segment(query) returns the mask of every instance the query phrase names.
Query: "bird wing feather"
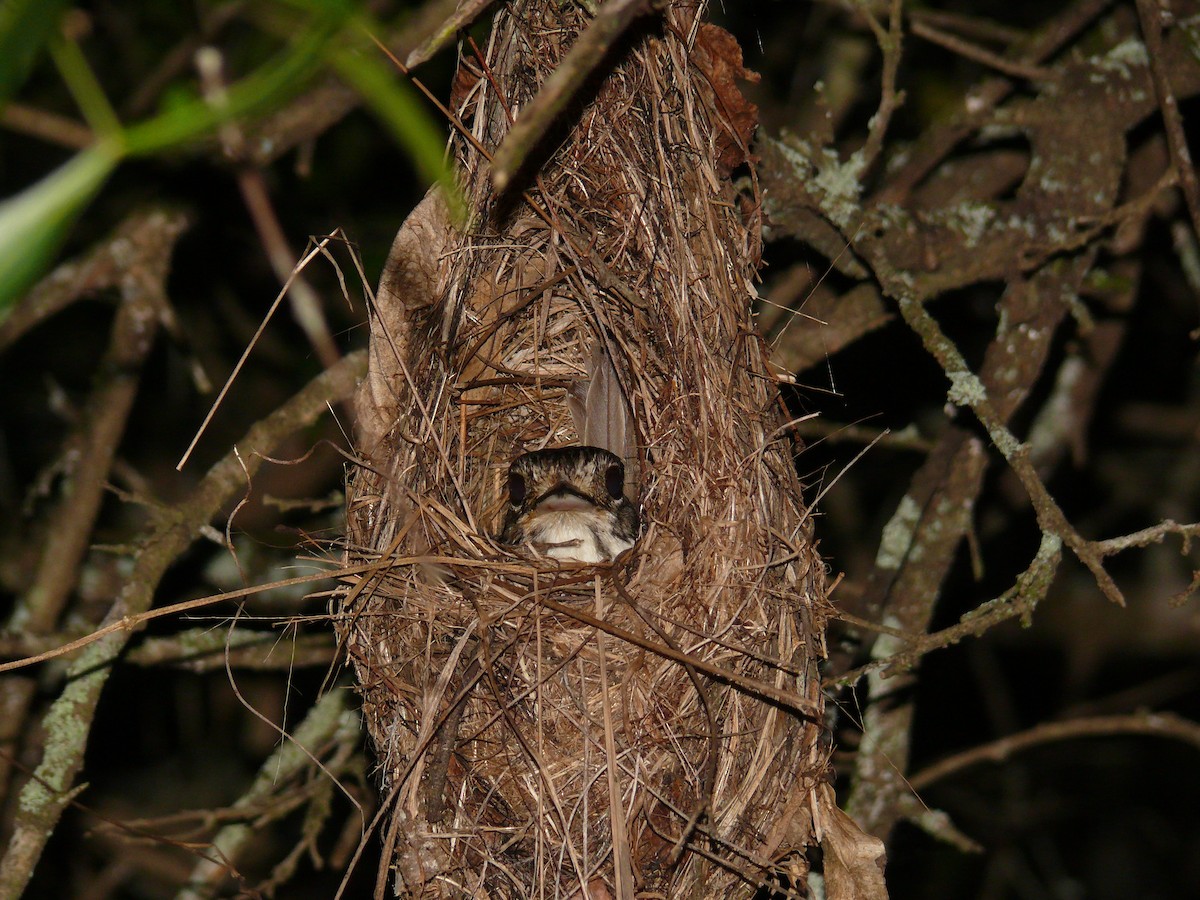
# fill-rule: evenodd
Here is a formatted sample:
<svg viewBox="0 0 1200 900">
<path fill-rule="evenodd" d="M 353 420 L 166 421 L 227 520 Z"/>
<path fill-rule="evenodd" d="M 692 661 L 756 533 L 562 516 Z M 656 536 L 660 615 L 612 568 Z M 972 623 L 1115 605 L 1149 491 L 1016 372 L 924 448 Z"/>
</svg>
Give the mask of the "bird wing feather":
<svg viewBox="0 0 1200 900">
<path fill-rule="evenodd" d="M 587 379 L 572 384 L 566 400 L 582 445 L 604 448 L 622 458 L 625 464 L 625 496 L 636 498 L 640 477 L 635 428 L 628 398 L 622 386 L 614 363 L 601 340 L 596 342 L 586 360 Z"/>
</svg>

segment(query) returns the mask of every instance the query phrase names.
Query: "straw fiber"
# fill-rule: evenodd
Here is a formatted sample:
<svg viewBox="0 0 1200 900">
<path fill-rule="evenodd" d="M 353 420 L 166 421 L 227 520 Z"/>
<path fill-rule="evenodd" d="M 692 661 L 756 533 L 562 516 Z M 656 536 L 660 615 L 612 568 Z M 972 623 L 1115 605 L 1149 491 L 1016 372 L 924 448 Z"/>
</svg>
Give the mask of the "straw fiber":
<svg viewBox="0 0 1200 900">
<path fill-rule="evenodd" d="M 752 173 L 736 191 L 728 173 L 744 161 L 755 110 L 735 91 L 741 56 L 729 35 L 701 21 L 702 6 L 681 1 L 639 19 L 552 127 L 505 195 L 494 190 L 489 158 L 592 18 L 583 4 L 522 0 L 500 7 L 479 56 L 465 46 L 455 84 L 453 147 L 467 212 L 458 222 L 436 190 L 414 211 L 397 238 L 373 311 L 370 373 L 358 396 L 360 466 L 350 473 L 348 497 L 348 561 L 373 567 L 342 594 L 337 621 L 358 679 L 380 768 L 388 877 L 404 895 L 426 897 L 751 897 L 762 883 L 803 891 L 816 790 L 826 776 L 817 660 L 823 656 L 824 577 L 792 460 L 796 449 L 751 313 L 759 255 L 758 208 Z M 559 564 L 497 542 L 508 463 L 523 451 L 579 443 L 570 397 L 584 395 L 600 359 L 611 360 L 618 404 L 631 424 L 629 495 L 640 508 L 643 530 L 637 545 L 611 565 Z"/>
</svg>

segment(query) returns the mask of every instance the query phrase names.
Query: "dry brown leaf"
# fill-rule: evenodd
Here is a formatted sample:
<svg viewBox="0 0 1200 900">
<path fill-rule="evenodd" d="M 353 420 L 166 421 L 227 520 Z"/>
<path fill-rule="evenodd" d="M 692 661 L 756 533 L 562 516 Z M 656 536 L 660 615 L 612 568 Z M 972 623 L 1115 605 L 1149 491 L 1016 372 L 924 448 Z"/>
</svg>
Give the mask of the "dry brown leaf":
<svg viewBox="0 0 1200 900">
<path fill-rule="evenodd" d="M 884 878 L 886 855 L 883 841 L 862 831 L 854 820 L 837 806 L 830 785 L 824 785 L 818 790 L 822 824 L 821 845 L 823 850 L 825 883 L 827 900 L 887 900 L 888 894 Z"/>
<path fill-rule="evenodd" d="M 369 372 L 360 387 L 356 402 L 358 417 L 358 446 L 369 453 L 394 425 L 398 381 L 403 377 L 403 364 L 407 364 L 415 331 L 421 324 L 428 325 L 429 312 L 439 298 L 439 274 L 442 255 L 450 230 L 448 209 L 441 192 L 437 187 L 431 189 L 405 220 L 393 243 L 371 314 L 372 318 Z"/>
<path fill-rule="evenodd" d="M 710 23 L 704 23 L 699 29 L 690 60 L 704 75 L 712 89 L 719 109 L 726 118 L 718 123 L 721 130 L 718 139 L 718 164 L 723 175 L 727 175 L 747 160 L 749 147 L 758 123 L 758 108 L 742 94 L 737 81 L 758 82 L 760 75 L 744 67 L 741 48 L 736 39 L 726 30 Z"/>
</svg>

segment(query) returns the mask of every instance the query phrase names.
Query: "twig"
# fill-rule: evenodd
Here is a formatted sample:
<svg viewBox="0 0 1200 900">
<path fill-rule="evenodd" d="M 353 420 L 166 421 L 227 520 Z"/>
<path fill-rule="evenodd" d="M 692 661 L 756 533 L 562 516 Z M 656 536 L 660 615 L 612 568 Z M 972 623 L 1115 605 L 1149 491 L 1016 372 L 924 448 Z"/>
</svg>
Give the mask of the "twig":
<svg viewBox="0 0 1200 900">
<path fill-rule="evenodd" d="M 186 612 L 276 589 L 325 581 L 333 575 L 348 576 L 371 572 L 380 567 L 378 561 L 357 566 L 339 567 L 336 572 L 312 574 L 207 596 L 129 615 L 113 620 L 86 635 L 61 646 L 24 658 L 0 664 L 0 673 L 26 668 L 73 653 L 114 634 L 135 632 L 149 621 L 177 616 Z M 391 564 L 413 564 L 426 560 L 426 557 L 389 559 Z"/>
<path fill-rule="evenodd" d="M 32 586 L 19 600 L 7 627 L 18 633 L 42 634 L 54 631 L 77 585 L 104 497 L 106 483 L 138 389 L 142 365 L 152 346 L 160 317 L 156 308 L 166 305 L 165 284 L 167 256 L 156 259 L 143 259 L 127 269 L 128 279 L 138 281 L 137 288 L 126 292 L 113 323 L 108 348 L 99 369 L 98 381 L 73 432 L 65 442 L 69 455 L 76 460 L 61 489 L 63 497 L 49 515 Z M 25 722 L 34 698 L 33 681 L 19 680 L 13 682 L 5 711 L 4 737 L 16 737 Z M 8 778 L 7 766 L 0 769 L 0 785 Z"/>
<path fill-rule="evenodd" d="M 51 143 L 77 150 L 82 150 L 92 145 L 96 139 L 91 129 L 76 120 L 20 103 L 10 102 L 0 110 L 0 124 L 13 131 L 32 136 Z"/>
<path fill-rule="evenodd" d="M 823 688 L 850 686 L 874 672 L 883 671 L 885 679 L 912 668 L 928 653 L 954 645 L 966 637 L 981 634 L 1000 622 L 1015 618 L 1028 616 L 1047 593 L 1061 561 L 1061 543 L 1055 535 L 1044 535 L 1038 551 L 1028 567 L 1017 579 L 1013 586 L 998 597 L 982 604 L 963 616 L 958 624 L 927 635 L 913 636 L 875 625 L 864 625 L 909 644 L 907 648 L 885 655 L 877 655 L 871 662 L 823 682 Z"/>
<path fill-rule="evenodd" d="M 1162 37 L 1162 17 L 1166 12 L 1153 0 L 1135 0 L 1157 97 L 1163 119 L 1171 161 L 1178 175 L 1195 234 L 1200 235 L 1200 187 L 1191 158 L 1178 104 L 1169 79 L 1164 56 Z"/>
<path fill-rule="evenodd" d="M 124 294 L 111 330 L 109 346 L 99 368 L 98 382 L 80 417 L 77 432 L 66 440 L 77 459 L 62 501 L 49 522 L 38 570 L 32 586 L 18 605 L 10 626 L 13 630 L 46 633 L 54 629 L 76 582 L 78 569 L 85 556 L 104 493 L 109 473 L 138 389 L 142 364 L 150 351 L 168 300 L 165 285 L 173 242 L 162 242 L 156 234 L 143 231 L 139 237 L 150 239 L 133 245 L 133 258 L 127 260 L 118 280 Z M 187 220 L 178 214 L 173 218 L 153 215 L 142 221 L 178 237 Z M 128 244 L 122 252 L 131 254 Z"/>
<path fill-rule="evenodd" d="M 1200 523 L 1182 524 L 1167 519 L 1151 527 L 1119 537 L 1093 542 L 1100 556 L 1110 556 L 1135 547 L 1145 547 L 1153 543 L 1160 543 L 1169 534 L 1178 534 L 1184 538 L 1184 553 L 1187 553 L 1191 538 L 1200 537 Z"/>
<path fill-rule="evenodd" d="M 281 794 L 288 782 L 314 766 L 315 755 L 327 744 L 355 743 L 358 738 L 358 718 L 350 714 L 346 704 L 347 690 L 334 689 L 325 694 L 310 711 L 292 735 L 286 735 L 282 743 L 260 767 L 253 783 L 231 808 L 235 811 L 251 809 Z M 255 829 L 251 824 L 238 822 L 224 826 L 212 839 L 210 854 L 195 866 L 186 884 L 176 895 L 177 900 L 194 900 L 211 896 L 255 833 Z"/>
<path fill-rule="evenodd" d="M 861 602 L 865 616 L 914 636 L 929 631 L 936 601 L 963 537 L 970 539 L 974 509 L 989 461 L 984 442 L 964 427 L 952 426 L 944 431 L 915 477 L 884 532 L 874 570 Z M 863 720 L 863 733 L 847 808 L 870 833 L 886 837 L 901 818 L 913 818 L 911 791 L 904 777 L 909 765 L 914 707 L 910 692 L 916 677 L 907 670 L 880 672 L 914 646 L 907 637 L 899 640 L 885 632 L 873 645 L 867 687 L 869 702 Z M 984 355 L 981 383 L 997 393 L 996 405 L 1003 422 L 1013 415 L 1041 372 L 1054 335 L 1066 309 L 1062 304 L 1044 302 L 1031 310 L 1020 287 L 1013 284 L 1000 302 L 1001 315 L 996 334 Z M 1062 271 L 1043 270 L 1035 283 L 1044 283 L 1042 297 L 1073 291 L 1073 279 L 1081 278 L 1086 266 L 1071 264 Z M 1052 555 L 1055 566 L 1061 541 L 1051 534 L 1043 538 L 1042 558 Z M 996 611 L 1010 608 L 1002 602 Z"/>
<path fill-rule="evenodd" d="M 932 446 L 932 441 L 921 436 L 915 426 L 911 424 L 898 431 L 880 431 L 859 425 L 834 422 L 817 418 L 795 425 L 794 432 L 800 437 L 833 444 L 844 443 L 867 444 L 876 444 L 881 448 L 928 453 Z M 815 445 L 810 443 L 806 446 L 810 448 Z"/>
<path fill-rule="evenodd" d="M 405 60 L 405 67 L 409 69 L 415 68 L 432 58 L 439 51 L 453 42 L 459 33 L 467 30 L 482 13 L 495 0 L 456 0 L 448 5 L 452 7 L 452 11 L 445 19 L 421 45 L 409 53 Z"/>
<path fill-rule="evenodd" d="M 169 254 L 175 242 L 190 223 L 192 216 L 180 211 L 157 206 L 132 212 L 109 235 L 80 257 L 59 266 L 35 285 L 0 325 L 0 351 L 4 351 L 32 329 L 77 301 L 90 298 L 98 291 L 121 286 L 122 279 L 128 279 L 128 256 L 131 245 L 139 250 L 138 258 L 148 260 Z"/>
<path fill-rule="evenodd" d="M 262 671 L 279 670 L 288 671 L 305 666 L 328 665 L 336 656 L 337 648 L 328 634 L 302 635 L 290 640 L 277 633 L 242 628 L 231 632 L 208 628 L 197 628 L 183 631 L 168 637 L 148 638 L 126 655 L 124 661 L 129 664 L 145 666 L 172 666 L 194 672 L 205 672 L 232 667 Z"/>
<path fill-rule="evenodd" d="M 248 131 L 246 164 L 267 166 L 294 148 L 315 138 L 362 104 L 362 95 L 332 76 L 297 97 L 290 103 Z M 457 4 L 456 0 L 429 0 L 421 8 L 410 13 L 403 28 L 385 38 L 385 43 L 399 56 L 405 56 L 414 48 L 427 42 L 430 36 L 453 12 Z"/>
<path fill-rule="evenodd" d="M 97 703 L 114 661 L 133 633 L 120 627 L 90 645 L 68 668 L 66 686 L 45 715 L 45 749 L 35 777 L 20 792 L 11 838 L 0 866 L 0 896 L 17 897 L 23 893 L 44 848 L 70 798 L 71 786 L 81 767 Z M 119 624 L 149 609 L 163 574 L 223 506 L 244 489 L 243 467 L 233 452 L 215 465 L 186 500 L 176 507 L 176 517 L 158 527 L 146 540 L 121 594 L 109 614 L 108 621 Z M 326 411 L 329 403 L 350 396 L 365 371 L 365 351 L 346 357 L 338 366 L 321 374 L 289 401 L 252 427 L 240 444 L 247 468 L 253 473 L 262 463 L 253 450 L 268 451 L 297 430 L 308 426 Z"/>
<path fill-rule="evenodd" d="M 895 173 L 876 198 L 878 202 L 898 203 L 918 184 L 964 139 L 1015 89 L 1008 79 L 992 78 L 970 92 L 969 111 L 959 119 L 931 132 L 913 148 L 910 161 Z M 1077 4 L 1067 9 L 1011 51 L 1012 57 L 1030 64 L 1038 64 L 1050 58 L 1111 4 L 1114 0 L 1081 0 Z"/>
<path fill-rule="evenodd" d="M 314 258 L 325 253 L 326 247 L 330 241 L 335 239 L 336 235 L 330 235 L 323 238 L 310 247 L 295 267 L 268 309 L 256 331 L 231 372 L 188 447 L 175 467 L 180 471 L 184 467 L 249 356 L 283 299 L 288 293 L 293 281 Z"/>
<path fill-rule="evenodd" d="M 233 0 L 227 3 L 204 9 L 196 10 L 199 14 L 198 28 L 185 36 L 163 56 L 154 69 L 140 78 L 137 87 L 122 106 L 122 112 L 129 118 L 140 117 L 151 111 L 156 101 L 168 84 L 190 65 L 196 52 L 200 47 L 213 42 L 224 28 L 242 13 L 246 5 L 245 0 Z"/>
<path fill-rule="evenodd" d="M 1011 76 L 1037 82 L 1050 80 L 1053 76 L 1053 71 L 1043 67 L 1007 58 L 972 43 L 964 39 L 940 30 L 924 21 L 915 18 L 911 26 L 912 33 L 966 58 Z"/>
<path fill-rule="evenodd" d="M 914 9 L 909 12 L 910 21 L 928 23 L 934 26 L 960 35 L 1007 45 L 1027 38 L 1027 33 L 1023 30 L 990 20 L 951 12 L 932 9 Z"/>
<path fill-rule="evenodd" d="M 241 195 L 272 269 L 280 283 L 291 285 L 287 294 L 294 316 L 325 369 L 332 366 L 340 357 L 323 312 L 319 296 L 295 264 L 296 258 L 273 206 L 261 168 L 248 164 L 238 164 L 235 176 Z M 215 48 L 207 47 L 196 53 L 196 64 L 200 75 L 206 101 L 214 108 L 219 110 L 229 105 L 223 70 L 223 58 Z M 218 136 L 227 156 L 235 161 L 246 157 L 244 134 L 235 119 L 227 119 L 218 129 Z"/>
<path fill-rule="evenodd" d="M 654 0 L 610 0 L 602 5 L 589 27 L 578 38 L 559 64 L 545 81 L 535 97 L 525 108 L 496 151 L 493 160 L 492 182 L 498 194 L 502 193 L 556 118 L 591 74 L 603 63 L 610 49 L 636 19 L 648 13 L 655 5 Z"/>
<path fill-rule="evenodd" d="M 883 57 L 880 104 L 871 122 L 867 139 L 860 153 L 860 169 L 863 173 L 870 168 L 881 151 L 892 116 L 903 100 L 903 94 L 896 91 L 896 77 L 902 54 L 902 0 L 891 0 L 888 29 L 886 33 L 865 5 L 859 5 L 874 32 Z"/>
<path fill-rule="evenodd" d="M 56 628 L 76 585 L 104 497 L 105 488 L 137 391 L 142 364 L 152 347 L 158 325 L 170 316 L 165 284 L 173 245 L 188 223 L 188 216 L 151 209 L 131 216 L 103 246 L 69 274 L 60 269 L 39 284 L 20 309 L 22 316 L 4 336 L 12 337 L 60 303 L 65 304 L 103 283 L 118 286 L 122 295 L 95 387 L 65 444 L 64 456 L 73 459 L 70 476 L 63 481 L 61 500 L 49 515 L 32 584 L 20 599 L 7 626 L 10 631 L 27 634 L 48 634 Z M 35 683 L 19 679 L 11 684 L 0 729 L 0 740 L 15 740 L 23 727 L 35 693 Z M 8 781 L 9 766 L 0 761 L 0 794 Z"/>
<path fill-rule="evenodd" d="M 1041 724 L 1021 733 L 1009 736 L 950 757 L 921 771 L 909 779 L 913 790 L 918 791 L 961 770 L 985 762 L 1001 763 L 1016 753 L 1038 745 L 1075 739 L 1127 734 L 1163 737 L 1181 741 L 1200 749 L 1200 724 L 1170 713 L 1147 713 L 1090 718 Z"/>
<path fill-rule="evenodd" d="M 992 441 L 1023 485 L 1033 505 L 1041 528 L 1058 536 L 1092 572 L 1101 591 L 1112 601 L 1123 606 L 1125 601 L 1119 589 L 1103 567 L 1103 556 L 1095 545 L 1078 534 L 1040 479 L 1030 459 L 1029 448 L 1016 438 L 993 407 L 983 383 L 970 369 L 960 352 L 920 302 L 903 296 L 898 302 L 901 314 L 912 329 L 921 339 L 927 350 L 939 363 L 950 382 L 949 400 L 957 405 L 970 407 L 987 430 Z"/>
<path fill-rule="evenodd" d="M 13 633 L 7 630 L 0 632 L 0 658 L 17 659 L 52 651 L 65 644 L 78 638 L 80 634 L 58 632 L 45 634 Z"/>
<path fill-rule="evenodd" d="M 890 627 L 873 642 L 870 659 L 875 663 L 911 647 L 908 636 L 928 631 L 941 584 L 952 563 L 961 540 L 971 530 L 974 502 L 982 486 L 988 458 L 981 441 L 956 427 L 948 428 L 914 478 L 884 531 L 863 606 L 867 616 Z M 847 811 L 870 833 L 884 838 L 905 811 L 905 798 L 911 793 L 903 776 L 908 767 L 914 706 L 909 693 L 916 678 L 905 671 L 885 681 L 881 673 L 869 672 L 867 688 L 868 703 L 863 719 L 862 741 L 847 802 Z"/>
</svg>

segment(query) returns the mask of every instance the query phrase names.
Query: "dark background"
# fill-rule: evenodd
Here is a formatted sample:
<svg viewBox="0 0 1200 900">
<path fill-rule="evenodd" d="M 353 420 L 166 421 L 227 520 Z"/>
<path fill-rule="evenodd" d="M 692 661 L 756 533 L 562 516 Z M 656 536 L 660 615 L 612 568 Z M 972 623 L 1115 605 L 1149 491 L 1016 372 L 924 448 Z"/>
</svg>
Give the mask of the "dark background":
<svg viewBox="0 0 1200 900">
<path fill-rule="evenodd" d="M 888 843 L 888 882 L 894 898 L 1174 898 L 1200 895 L 1199 747 L 1163 737 L 1109 734 L 1033 746 L 999 763 L 979 762 L 920 791 L 921 805 L 944 812 L 981 849 L 966 854 L 906 821 Z M 245 707 L 291 725 L 328 685 L 333 638 L 323 659 L 227 672 L 219 659 L 199 672 L 177 665 L 118 664 L 95 719 L 83 779 L 90 785 L 57 829 L 27 897 L 174 897 L 212 823 L 179 812 L 217 808 L 236 800 L 279 738 Z M 191 371 L 197 364 L 220 386 L 279 290 L 237 185 L 234 165 L 212 144 L 128 162 L 82 215 L 59 255 L 65 261 L 104 239 L 125 215 L 148 203 L 182 206 L 194 219 L 175 249 L 167 291 L 182 327 L 178 339 L 161 334 L 147 361 L 111 482 L 169 504 L 178 500 L 248 427 L 318 374 L 323 364 L 285 306 L 276 314 L 182 474 L 173 469 L 214 398 L 197 390 Z M 1200 620 L 1193 597 L 1173 608 L 1166 601 L 1187 587 L 1200 556 L 1171 535 L 1162 543 L 1113 557 L 1109 565 L 1129 604 L 1113 607 L 1070 554 L 1027 628 L 1015 620 L 924 658 L 915 685 L 910 774 L 959 752 L 1044 723 L 1151 709 L 1200 718 Z M 1097 317 L 1121 315 L 1127 325 L 1119 350 L 1105 372 L 1078 455 L 1055 466 L 1045 481 L 1070 521 L 1088 538 L 1109 538 L 1158 523 L 1200 520 L 1199 286 L 1185 275 L 1197 259 L 1195 231 L 1176 192 L 1166 192 L 1132 252 L 1141 278 L 1125 313 L 1094 306 Z M 818 412 L 823 426 L 858 425 L 871 435 L 913 427 L 917 446 L 877 445 L 851 465 L 864 443 L 829 439 L 806 424 L 808 446 L 796 459 L 813 499 L 837 478 L 817 507 L 819 544 L 833 575 L 845 573 L 834 603 L 864 590 L 886 525 L 930 443 L 951 420 L 975 425 L 967 413 L 947 410 L 945 377 L 916 337 L 897 316 L 801 372 L 786 399 L 797 416 Z M 82 299 L 7 346 L 0 358 L 0 566 L 0 623 L 27 588 L 45 517 L 59 495 L 65 436 L 95 381 L 114 307 L 111 291 Z M 369 113 L 357 108 L 305 146 L 258 170 L 296 255 L 309 237 L 343 229 L 374 283 L 399 223 L 425 190 L 412 165 Z M 736 35 L 760 83 L 746 86 L 767 135 L 801 131 L 813 117 L 813 84 L 845 75 L 855 83 L 833 146 L 844 154 L 860 146 L 879 101 L 880 58 L 868 28 L 840 5 L 760 1 L 713 8 L 713 18 Z M 230 526 L 243 572 L 213 540 L 195 543 L 158 588 L 162 604 L 289 576 L 291 560 L 338 535 L 347 420 L 342 409 L 279 453 L 305 462 L 264 468 Z M 933 628 L 941 628 L 1007 589 L 1037 548 L 1040 534 L 1029 502 L 998 456 L 974 508 L 975 548 L 963 544 L 939 592 Z M 90 28 L 81 45 L 117 111 L 170 51 L 191 39 L 219 5 L 96 2 L 79 6 Z M 898 80 L 907 95 L 889 130 L 885 157 L 899 156 L 930 126 L 953 113 L 967 88 L 992 74 L 979 63 L 907 34 Z M 90 553 L 63 632 L 96 622 L 121 577 L 128 546 L 148 524 L 146 508 L 110 493 L 101 512 Z M 313 855 L 304 855 L 278 896 L 332 897 L 357 842 L 360 813 L 336 790 Z M 760 295 L 797 311 L 791 284 L 807 279 L 835 297 L 853 284 L 822 255 L 796 239 L 767 241 Z M 930 308 L 973 366 L 992 335 L 1002 285 L 983 282 L 937 299 Z M 304 273 L 321 295 L 329 331 L 341 353 L 366 345 L 363 293 L 343 252 L 351 302 L 342 299 L 331 266 L 319 261 Z M 13 195 L 68 158 L 70 151 L 10 126 L 0 129 L 0 196 Z M 294 594 L 252 600 L 253 626 L 285 636 L 327 634 L 327 600 Z M 229 896 L 259 883 L 300 838 L 303 809 L 262 825 Z M 212 37 L 233 71 L 250 66 L 279 42 L 260 22 L 261 4 L 249 3 Z M 1068 5 L 974 2 L 951 5 L 959 16 L 1019 30 L 1036 28 Z M 19 103 L 77 116 L 52 66 L 42 57 L 17 95 Z M 831 694 L 839 708 L 837 769 L 847 789 L 864 693 Z M 36 717 L 62 689 L 60 666 L 39 669 L 35 710 L 22 740 L 0 751 L 36 766 Z M 1069 322 L 1013 429 L 1024 435 L 1079 335 Z M 1101 52 L 1132 11 L 1098 15 L 1066 52 Z M 155 622 L 146 634 L 165 637 L 187 627 L 229 627 L 229 608 L 215 607 L 184 621 Z M 454 51 L 445 51 L 416 73 L 438 97 L 448 95 Z M 341 773 L 347 789 L 371 814 L 370 748 L 362 748 L 357 771 Z M 378 841 L 370 841 L 345 896 L 366 896 L 374 883 Z M 1157 117 L 1129 134 L 1130 149 L 1163 140 Z M 404 4 L 376 3 L 381 21 L 403 20 Z M 840 74 L 838 48 L 864 60 L 854 72 Z M 264 498 L 315 501 L 284 512 Z M 799 317 L 788 329 L 810 335 L 821 324 Z M 0 830 L 5 837 L 16 794 L 10 789 Z M 189 83 L 193 70 L 182 65 L 171 83 Z M 1105 245 L 1097 272 L 1118 259 Z M 763 321 L 778 322 L 778 311 L 764 304 Z M 1183 96 L 1185 123 L 1199 110 Z"/>
</svg>

